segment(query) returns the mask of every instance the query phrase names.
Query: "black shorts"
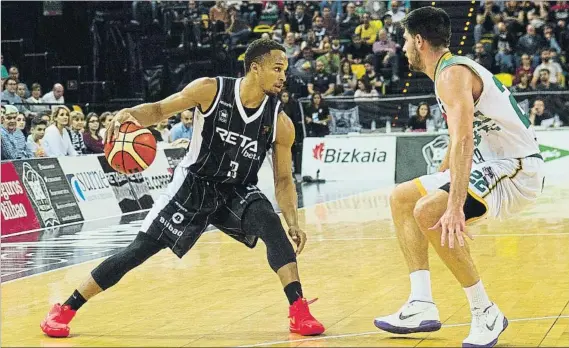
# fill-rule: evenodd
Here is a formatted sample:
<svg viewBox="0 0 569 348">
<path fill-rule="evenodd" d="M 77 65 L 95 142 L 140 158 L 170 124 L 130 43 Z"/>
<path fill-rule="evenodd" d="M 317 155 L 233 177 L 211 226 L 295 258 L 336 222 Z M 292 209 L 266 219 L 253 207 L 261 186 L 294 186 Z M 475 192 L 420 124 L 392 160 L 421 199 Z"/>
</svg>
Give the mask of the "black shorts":
<svg viewBox="0 0 569 348">
<path fill-rule="evenodd" d="M 171 249 L 179 258 L 183 257 L 191 248 L 210 224 L 251 248 L 255 247 L 258 237 L 254 235 L 248 235 L 243 229 L 242 219 L 247 206 L 257 200 L 268 200 L 262 192 L 254 185 L 245 185 L 225 184 L 201 179 L 190 173 L 187 168 L 178 167 L 175 172 L 173 178 L 166 191 L 155 203 L 142 224 L 141 231 L 155 238 Z M 276 214 L 269 203 L 266 207 L 271 207 L 267 214 Z"/>
</svg>

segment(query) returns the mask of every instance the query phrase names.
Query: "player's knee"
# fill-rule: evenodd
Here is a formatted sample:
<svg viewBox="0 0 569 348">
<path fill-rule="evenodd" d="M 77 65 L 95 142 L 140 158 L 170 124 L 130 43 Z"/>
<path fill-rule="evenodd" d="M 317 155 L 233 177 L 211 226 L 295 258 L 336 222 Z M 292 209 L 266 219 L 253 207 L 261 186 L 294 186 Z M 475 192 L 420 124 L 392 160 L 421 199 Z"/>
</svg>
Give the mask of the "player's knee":
<svg viewBox="0 0 569 348">
<path fill-rule="evenodd" d="M 418 201 L 415 206 L 413 211 L 413 215 L 417 224 L 423 232 L 427 231 L 438 221 L 437 214 L 439 210 L 436 206 L 437 202 L 430 196 L 425 196 Z"/>
<path fill-rule="evenodd" d="M 390 195 L 390 205 L 393 211 L 395 209 L 400 210 L 408 208 L 408 209 L 412 209 L 415 204 L 413 197 L 412 191 L 409 191 L 415 189 L 414 183 L 410 182 L 406 182 L 396 186 Z"/>
</svg>

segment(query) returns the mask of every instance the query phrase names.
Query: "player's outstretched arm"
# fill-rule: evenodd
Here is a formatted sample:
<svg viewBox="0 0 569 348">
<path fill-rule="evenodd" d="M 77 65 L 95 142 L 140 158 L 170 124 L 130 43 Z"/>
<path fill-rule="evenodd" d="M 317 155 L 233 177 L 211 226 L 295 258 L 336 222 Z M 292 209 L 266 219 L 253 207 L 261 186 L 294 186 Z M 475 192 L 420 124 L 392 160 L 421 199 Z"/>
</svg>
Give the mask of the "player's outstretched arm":
<svg viewBox="0 0 569 348">
<path fill-rule="evenodd" d="M 121 110 L 109 124 L 109 128 L 106 133 L 108 141 L 112 134 L 118 133 L 118 127 L 123 123 L 129 121 L 137 123 L 145 127 L 147 127 L 175 114 L 198 106 L 203 110 L 207 110 L 213 102 L 217 89 L 217 80 L 214 78 L 200 78 L 189 83 L 183 90 L 172 95 L 158 102 L 141 104 L 134 107 Z"/>
<path fill-rule="evenodd" d="M 299 227 L 297 205 L 298 200 L 295 186 L 292 175 L 292 157 L 291 148 L 294 142 L 295 136 L 294 124 L 284 112 L 280 112 L 278 116 L 275 142 L 274 144 L 273 157 L 275 189 L 276 199 L 289 228 L 289 233 L 294 241 L 297 245 L 297 255 L 301 252 L 306 241 L 306 235 Z"/>
</svg>

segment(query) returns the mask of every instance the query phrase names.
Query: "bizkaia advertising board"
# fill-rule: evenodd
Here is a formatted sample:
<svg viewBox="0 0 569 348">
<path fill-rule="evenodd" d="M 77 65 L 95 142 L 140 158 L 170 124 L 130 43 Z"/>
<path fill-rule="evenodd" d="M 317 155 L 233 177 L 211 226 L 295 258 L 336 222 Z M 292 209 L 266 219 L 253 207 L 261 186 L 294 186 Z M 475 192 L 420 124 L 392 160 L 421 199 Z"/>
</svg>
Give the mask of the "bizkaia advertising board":
<svg viewBox="0 0 569 348">
<path fill-rule="evenodd" d="M 106 217 L 121 215 L 122 212 L 117 202 L 117 200 L 108 179 L 99 162 L 96 155 L 89 156 L 67 157 L 62 157 L 58 159 L 75 198 L 78 203 L 85 220 L 89 220 Z"/>
<path fill-rule="evenodd" d="M 314 178 L 318 175 L 319 179 L 334 180 L 368 180 L 394 183 L 396 137 L 387 135 L 385 136 L 337 137 L 315 138 L 305 138 L 303 143 L 302 176 L 310 176 Z"/>
<path fill-rule="evenodd" d="M 25 190 L 35 210 L 42 227 L 52 227 L 60 225 L 82 221 L 83 219 L 80 209 L 56 157 L 38 159 L 20 160 L 12 162 L 25 188 Z"/>
<path fill-rule="evenodd" d="M 19 178 L 14 166 L 11 162 L 6 162 L 1 164 L 0 189 L 0 193 L 1 215 L 0 219 L 1 229 L 1 235 L 7 235 L 18 232 L 27 231 L 40 228 L 40 224 L 30 201 L 26 194 L 24 185 Z"/>
</svg>

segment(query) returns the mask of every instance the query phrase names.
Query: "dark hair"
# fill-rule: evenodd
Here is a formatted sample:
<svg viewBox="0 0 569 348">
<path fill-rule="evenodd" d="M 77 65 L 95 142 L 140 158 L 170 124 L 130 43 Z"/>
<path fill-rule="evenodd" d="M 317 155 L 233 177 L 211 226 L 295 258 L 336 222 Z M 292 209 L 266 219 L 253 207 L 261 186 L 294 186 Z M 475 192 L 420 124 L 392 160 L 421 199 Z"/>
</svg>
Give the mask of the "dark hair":
<svg viewBox="0 0 569 348">
<path fill-rule="evenodd" d="M 545 71 L 546 72 L 550 75 L 551 74 L 550 70 L 546 68 L 543 68 L 539 70 L 539 73 L 541 73 Z"/>
<path fill-rule="evenodd" d="M 33 118 L 31 122 L 31 127 L 34 128 L 40 125 L 43 125 L 47 127 L 47 122 L 40 117 L 42 116 L 37 116 Z"/>
<path fill-rule="evenodd" d="M 263 59 L 265 55 L 269 54 L 273 50 L 279 50 L 285 53 L 287 52 L 284 47 L 275 41 L 270 39 L 257 39 L 250 44 L 245 53 L 244 64 L 245 62 L 245 73 L 249 73 L 251 66 L 253 62 L 259 63 Z"/>
<path fill-rule="evenodd" d="M 41 90 L 41 86 L 40 84 L 36 82 L 37 83 L 33 83 L 31 87 L 32 91 L 37 90 L 35 89 Z"/>
<path fill-rule="evenodd" d="M 428 103 L 426 102 L 420 102 L 418 106 L 416 111 L 416 115 L 417 117 L 421 117 L 420 114 L 420 110 L 421 106 L 427 106 L 427 116 L 426 114 L 425 118 L 430 118 L 431 114 L 430 113 L 430 108 Z"/>
<path fill-rule="evenodd" d="M 358 80 L 358 84 L 361 81 L 363 83 L 365 90 L 366 93 L 370 93 L 372 89 L 371 81 L 367 78 L 363 77 L 365 78 L 361 78 Z M 359 86 L 355 86 L 358 88 L 359 88 Z"/>
<path fill-rule="evenodd" d="M 448 48 L 450 44 L 451 30 L 451 25 L 449 15 L 442 9 L 428 6 L 416 9 L 410 12 L 401 22 L 401 24 L 412 36 L 419 35 L 425 40 L 429 42 L 434 48 Z"/>
<path fill-rule="evenodd" d="M 9 80 L 16 82 L 14 83 L 19 83 L 16 80 L 16 79 L 9 77 L 5 79 L 3 87 L 5 90 L 7 86 L 9 81 L 11 81 Z"/>
</svg>

